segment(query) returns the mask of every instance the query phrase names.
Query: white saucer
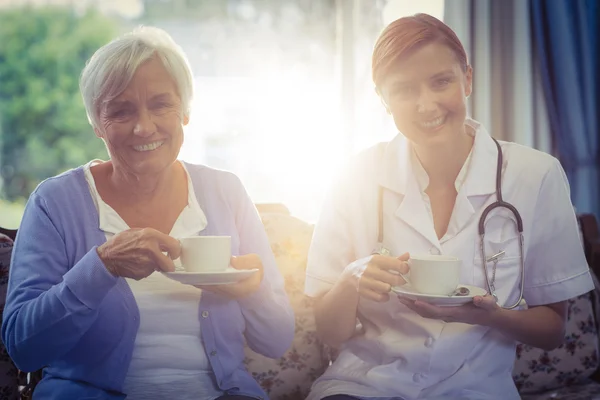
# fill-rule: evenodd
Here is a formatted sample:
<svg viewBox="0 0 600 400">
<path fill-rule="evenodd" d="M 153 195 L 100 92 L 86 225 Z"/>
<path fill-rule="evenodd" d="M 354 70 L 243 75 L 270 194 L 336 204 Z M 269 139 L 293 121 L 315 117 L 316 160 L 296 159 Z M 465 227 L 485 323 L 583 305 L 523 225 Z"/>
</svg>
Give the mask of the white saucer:
<svg viewBox="0 0 600 400">
<path fill-rule="evenodd" d="M 222 285 L 236 283 L 247 278 L 259 270 L 258 269 L 244 270 L 240 270 L 230 267 L 225 270 L 220 272 L 187 272 L 183 271 L 167 272 L 162 273 L 169 278 L 184 284 L 195 285 Z"/>
<path fill-rule="evenodd" d="M 406 284 L 405 285 L 392 287 L 392 291 L 398 295 L 413 300 L 417 300 L 440 306 L 459 306 L 471 302 L 475 296 L 483 296 L 488 292 L 484 289 L 466 284 L 461 284 L 457 287 L 466 287 L 469 291 L 469 295 L 457 296 L 432 295 L 416 292 L 410 285 Z"/>
</svg>

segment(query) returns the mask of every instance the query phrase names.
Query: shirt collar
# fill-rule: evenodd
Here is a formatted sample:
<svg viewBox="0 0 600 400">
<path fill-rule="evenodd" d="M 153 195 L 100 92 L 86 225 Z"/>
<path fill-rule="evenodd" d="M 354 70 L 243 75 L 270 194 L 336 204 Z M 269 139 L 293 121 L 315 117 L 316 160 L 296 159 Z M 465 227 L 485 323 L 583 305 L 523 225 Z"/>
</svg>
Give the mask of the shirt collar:
<svg viewBox="0 0 600 400">
<path fill-rule="evenodd" d="M 197 200 L 190 175 L 185 166 L 185 163 L 181 163 L 186 173 L 188 192 L 188 204 L 182 211 L 175 223 L 169 236 L 181 238 L 195 235 L 207 227 L 207 219 Z M 130 228 L 114 209 L 102 200 L 97 190 L 93 176 L 90 170 L 91 166 L 103 161 L 99 160 L 93 160 L 84 166 L 84 172 L 94 202 L 98 210 L 99 220 L 99 229 L 106 233 L 116 234 Z"/>
<path fill-rule="evenodd" d="M 491 194 L 495 192 L 495 180 L 497 164 L 497 149 L 493 140 L 483 125 L 472 119 L 467 119 L 465 123 L 473 129 L 475 137 L 472 149 L 456 180 L 457 190 L 464 189 L 466 196 Z M 419 182 L 419 186 L 424 190 L 428 184 L 428 179 L 424 170 L 418 171 L 423 168 L 418 161 L 416 163 L 412 161 L 413 151 L 407 139 L 403 135 L 399 134 L 387 144 L 378 171 L 378 178 L 379 184 L 388 189 L 401 194 L 405 194 L 408 186 L 409 177 L 414 176 Z"/>
<path fill-rule="evenodd" d="M 412 145 L 411 147 L 410 156 L 413 170 L 419 187 L 422 193 L 426 190 L 429 185 L 429 179 L 428 175 L 419 159 Z M 455 188 L 457 193 L 459 192 L 465 181 L 469 168 L 473 152 L 474 144 L 470 150 L 468 155 L 455 180 Z M 476 131 L 468 129 L 466 133 L 473 137 Z"/>
</svg>

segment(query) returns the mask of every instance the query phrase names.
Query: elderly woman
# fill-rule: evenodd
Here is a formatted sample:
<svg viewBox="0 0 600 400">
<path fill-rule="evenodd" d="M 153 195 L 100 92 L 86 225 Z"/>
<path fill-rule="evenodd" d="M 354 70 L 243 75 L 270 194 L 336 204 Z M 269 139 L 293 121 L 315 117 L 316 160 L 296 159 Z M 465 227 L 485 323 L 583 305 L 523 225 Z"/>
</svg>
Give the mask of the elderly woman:
<svg viewBox="0 0 600 400">
<path fill-rule="evenodd" d="M 44 370 L 43 380 L 36 386 L 34 399 L 231 399 L 260 398 L 266 395 L 242 365 L 244 343 L 267 357 L 280 357 L 291 343 L 294 330 L 293 315 L 259 217 L 239 179 L 233 174 L 176 160 L 183 142 L 183 127 L 188 123 L 193 89 L 191 72 L 183 52 L 164 31 L 152 28 L 141 28 L 100 48 L 90 59 L 81 76 L 80 86 L 89 120 L 96 135 L 105 142 L 110 157 L 108 161 L 97 160 L 44 181 L 30 196 L 15 245 L 2 333 L 8 352 L 22 371 Z M 260 270 L 237 284 L 197 288 L 170 280 L 159 272 L 172 271 L 181 249 L 178 238 L 197 235 L 231 235 L 233 268 Z"/>
<path fill-rule="evenodd" d="M 594 289 L 579 237 L 577 223 L 565 175 L 558 161 L 549 155 L 514 143 L 496 142 L 479 122 L 467 117 L 467 98 L 472 92 L 472 70 L 463 47 L 455 33 L 441 21 L 423 14 L 396 20 L 382 31 L 373 51 L 373 79 L 379 95 L 401 134 L 360 154 L 332 192 L 314 232 L 307 268 L 306 292 L 316 298 L 315 313 L 318 332 L 326 343 L 341 347 L 340 355 L 313 387 L 309 399 L 497 399 L 520 399 L 511 375 L 517 342 L 549 350 L 563 343 L 567 300 Z M 437 296 L 426 292 L 415 297 L 400 274 L 409 272 L 408 259 L 450 256 L 460 259 L 460 284 L 472 286 L 466 298 Z M 518 216 L 506 207 L 493 208 L 497 200 L 509 203 L 519 212 L 522 225 L 515 224 Z M 434 301 L 456 301 L 455 306 L 437 306 Z M 392 288 L 401 298 L 391 295 Z M 357 319 L 363 328 L 357 330 Z M 520 301 L 523 296 L 528 308 Z"/>
</svg>

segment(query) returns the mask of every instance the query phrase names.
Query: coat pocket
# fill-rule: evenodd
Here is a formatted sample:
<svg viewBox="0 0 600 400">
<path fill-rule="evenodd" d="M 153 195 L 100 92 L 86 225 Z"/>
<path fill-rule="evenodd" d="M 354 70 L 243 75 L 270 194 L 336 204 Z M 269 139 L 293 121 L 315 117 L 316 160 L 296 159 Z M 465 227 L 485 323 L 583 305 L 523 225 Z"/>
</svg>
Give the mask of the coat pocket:
<svg viewBox="0 0 600 400">
<path fill-rule="evenodd" d="M 477 237 L 475 245 L 476 247 L 473 261 L 475 266 L 474 271 L 474 279 L 475 285 L 484 288 L 490 292 L 490 286 L 493 284 L 500 305 L 505 306 L 513 305 L 518 299 L 520 293 L 521 273 L 522 260 L 520 246 L 520 237 L 516 231 L 509 235 L 488 235 L 484 235 L 483 246 L 483 252 L 484 256 L 482 259 L 482 245 L 481 238 Z M 488 261 L 489 257 L 499 255 L 496 261 Z M 487 279 L 484 270 L 485 267 L 487 271 Z M 500 240 L 495 240 L 499 237 L 503 238 Z M 488 279 L 490 284 L 488 287 Z"/>
</svg>

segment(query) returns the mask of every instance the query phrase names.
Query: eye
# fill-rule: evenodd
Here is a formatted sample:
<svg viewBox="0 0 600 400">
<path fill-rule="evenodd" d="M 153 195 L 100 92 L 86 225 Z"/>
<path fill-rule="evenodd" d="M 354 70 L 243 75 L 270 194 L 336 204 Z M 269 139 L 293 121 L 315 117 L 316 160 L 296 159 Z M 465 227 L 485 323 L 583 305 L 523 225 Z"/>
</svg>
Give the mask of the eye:
<svg viewBox="0 0 600 400">
<path fill-rule="evenodd" d="M 401 98 L 408 98 L 412 96 L 416 93 L 416 90 L 414 86 L 410 85 L 405 85 L 407 86 L 402 86 L 398 87 L 394 90 L 393 94 Z"/>
<path fill-rule="evenodd" d="M 439 89 L 444 88 L 450 84 L 451 80 L 450 78 L 440 78 L 442 79 L 437 79 L 434 83 L 434 87 Z"/>
<path fill-rule="evenodd" d="M 131 112 L 132 111 L 128 108 L 117 108 L 119 109 L 110 110 L 108 114 L 109 118 L 123 118 L 129 116 Z"/>
<path fill-rule="evenodd" d="M 160 113 L 169 111 L 173 106 L 172 102 L 166 101 L 155 101 L 157 102 L 152 102 L 150 105 L 150 109 L 156 112 Z"/>
</svg>

